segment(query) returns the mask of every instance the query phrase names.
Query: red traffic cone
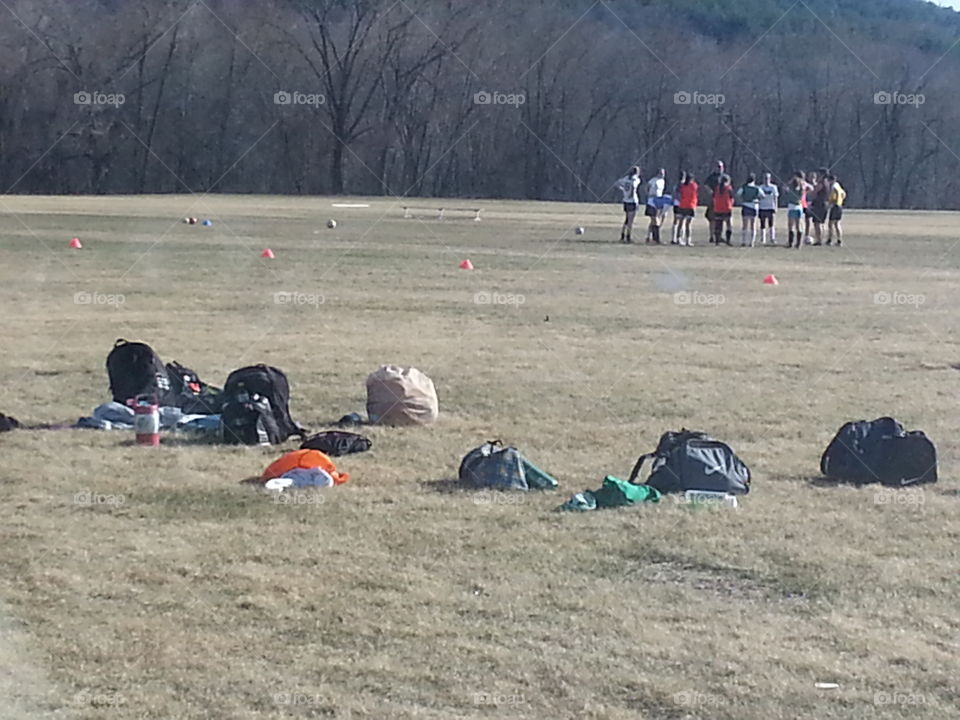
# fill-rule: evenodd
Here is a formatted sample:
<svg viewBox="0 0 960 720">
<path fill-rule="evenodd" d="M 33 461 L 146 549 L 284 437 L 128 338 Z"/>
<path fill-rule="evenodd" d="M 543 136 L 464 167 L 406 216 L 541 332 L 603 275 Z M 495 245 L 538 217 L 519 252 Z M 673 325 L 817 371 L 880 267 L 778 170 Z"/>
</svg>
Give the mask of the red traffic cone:
<svg viewBox="0 0 960 720">
<path fill-rule="evenodd" d="M 777 279 L 774 274 L 769 274 L 763 279 L 763 283 L 767 285 L 778 285 L 779 283 Z"/>
<path fill-rule="evenodd" d="M 83 247 L 81 241 L 77 237 L 71 239 L 69 243 L 69 247 L 73 249 L 80 249 Z"/>
<path fill-rule="evenodd" d="M 260 258 L 272 259 L 276 258 L 274 253 L 271 248 L 267 248 L 262 251 Z"/>
<path fill-rule="evenodd" d="M 469 259 L 465 259 L 459 263 L 459 268 L 465 270 L 473 270 L 474 268 L 473 264 Z"/>
</svg>

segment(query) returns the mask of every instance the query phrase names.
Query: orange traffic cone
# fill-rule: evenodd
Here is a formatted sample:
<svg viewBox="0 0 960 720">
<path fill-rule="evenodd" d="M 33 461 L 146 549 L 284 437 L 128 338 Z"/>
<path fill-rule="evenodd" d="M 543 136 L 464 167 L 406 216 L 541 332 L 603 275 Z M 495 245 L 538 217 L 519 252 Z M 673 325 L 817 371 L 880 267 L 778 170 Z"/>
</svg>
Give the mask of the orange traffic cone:
<svg viewBox="0 0 960 720">
<path fill-rule="evenodd" d="M 473 263 L 468 259 L 464 259 L 466 260 L 461 261 L 459 265 L 459 269 L 470 270 L 474 269 Z"/>
<path fill-rule="evenodd" d="M 272 259 L 276 258 L 274 253 L 271 248 L 267 248 L 262 251 L 260 258 Z"/>
<path fill-rule="evenodd" d="M 71 239 L 69 243 L 69 247 L 73 249 L 81 249 L 82 245 L 81 241 L 77 237 Z"/>
<path fill-rule="evenodd" d="M 769 285 L 778 285 L 779 283 L 777 279 L 774 274 L 769 274 L 763 279 L 763 283 Z"/>
</svg>

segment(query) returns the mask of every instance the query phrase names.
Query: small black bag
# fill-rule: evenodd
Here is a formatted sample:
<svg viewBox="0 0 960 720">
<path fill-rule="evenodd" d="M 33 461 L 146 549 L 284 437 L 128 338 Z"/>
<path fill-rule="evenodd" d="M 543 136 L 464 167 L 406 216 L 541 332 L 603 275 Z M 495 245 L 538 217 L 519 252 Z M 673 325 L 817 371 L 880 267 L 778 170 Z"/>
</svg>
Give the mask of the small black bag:
<svg viewBox="0 0 960 720">
<path fill-rule="evenodd" d="M 0 432 L 7 432 L 21 427 L 21 423 L 13 417 L 0 413 Z"/>
<path fill-rule="evenodd" d="M 130 342 L 119 338 L 105 361 L 112 395 L 115 402 L 126 404 L 128 400 L 141 395 L 146 395 L 153 398 L 161 405 L 169 404 L 172 397 L 170 383 L 167 369 L 158 355 L 148 344 L 137 342 Z"/>
<path fill-rule="evenodd" d="M 883 417 L 872 421 L 862 421 L 849 422 L 842 426 L 824 452 L 820 462 L 820 470 L 824 476 L 837 481 L 864 484 L 879 482 L 885 485 L 902 486 L 937 482 L 937 459 L 936 448 L 930 439 L 921 431 L 906 432 L 901 424 L 892 417 Z"/>
<path fill-rule="evenodd" d="M 289 383 L 285 374 L 275 367 L 260 364 L 235 370 L 228 377 L 224 387 L 221 417 L 224 442 L 230 444 L 280 444 L 293 434 L 305 438 L 306 431 L 289 416 Z"/>
<path fill-rule="evenodd" d="M 317 450 L 329 456 L 339 456 L 368 451 L 372 445 L 372 441 L 366 437 L 353 433 L 342 431 L 325 431 L 310 436 L 300 445 L 300 449 L 308 449 Z"/>
<path fill-rule="evenodd" d="M 751 474 L 749 469 L 727 444 L 713 439 L 703 432 L 683 430 L 679 432 L 668 432 L 663 434 L 654 452 L 640 456 L 631 473 L 629 482 L 634 483 L 647 459 L 652 457 L 653 463 L 651 473 L 645 484 L 653 487 L 662 493 L 681 492 L 688 490 L 699 490 L 747 495 L 750 489 Z"/>
<path fill-rule="evenodd" d="M 222 390 L 209 385 L 201 380 L 195 371 L 177 362 L 170 362 L 166 366 L 171 388 L 170 392 L 173 404 L 188 414 L 217 414 L 221 412 L 222 406 Z"/>
</svg>

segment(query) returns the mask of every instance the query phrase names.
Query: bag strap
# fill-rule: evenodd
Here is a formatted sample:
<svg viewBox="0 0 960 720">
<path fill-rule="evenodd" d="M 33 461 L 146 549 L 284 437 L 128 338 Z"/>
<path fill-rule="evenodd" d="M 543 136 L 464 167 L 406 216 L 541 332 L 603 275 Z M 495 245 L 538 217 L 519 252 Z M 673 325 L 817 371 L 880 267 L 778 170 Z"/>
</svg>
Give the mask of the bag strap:
<svg viewBox="0 0 960 720">
<path fill-rule="evenodd" d="M 641 455 L 638 459 L 629 477 L 628 482 L 633 484 L 640 472 L 645 461 L 649 458 L 653 457 L 657 454 L 654 452 Z"/>
<path fill-rule="evenodd" d="M 124 345 L 129 344 L 128 341 L 122 338 L 120 338 L 115 341 L 114 348 L 120 347 L 120 346 Z"/>
</svg>

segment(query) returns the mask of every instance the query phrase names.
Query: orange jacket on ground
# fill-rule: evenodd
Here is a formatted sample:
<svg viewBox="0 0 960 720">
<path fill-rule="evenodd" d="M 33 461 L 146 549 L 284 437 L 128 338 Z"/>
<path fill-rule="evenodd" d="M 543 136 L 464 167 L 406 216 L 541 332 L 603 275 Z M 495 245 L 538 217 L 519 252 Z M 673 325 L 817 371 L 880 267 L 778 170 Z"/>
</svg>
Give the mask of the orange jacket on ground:
<svg viewBox="0 0 960 720">
<path fill-rule="evenodd" d="M 317 450 L 302 449 L 286 453 L 267 467 L 261 477 L 262 482 L 282 476 L 289 471 L 298 468 L 310 469 L 319 467 L 331 475 L 335 484 L 343 484 L 349 480 L 349 474 L 338 472 L 335 465 L 327 455 Z"/>
</svg>

